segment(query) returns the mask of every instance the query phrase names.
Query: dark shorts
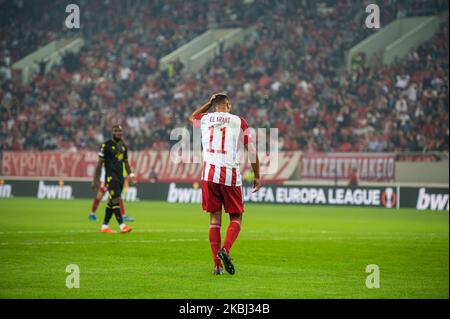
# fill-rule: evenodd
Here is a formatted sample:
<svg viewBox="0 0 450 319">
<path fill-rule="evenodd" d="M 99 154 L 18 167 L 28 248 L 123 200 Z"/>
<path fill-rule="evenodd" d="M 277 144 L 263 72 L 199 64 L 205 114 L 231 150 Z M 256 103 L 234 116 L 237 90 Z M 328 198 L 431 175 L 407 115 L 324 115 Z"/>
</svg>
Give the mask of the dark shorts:
<svg viewBox="0 0 450 319">
<path fill-rule="evenodd" d="M 222 212 L 222 204 L 226 213 L 244 213 L 244 208 L 242 190 L 241 186 L 228 186 L 221 184 L 214 183 L 209 181 L 202 181 L 202 206 L 203 210 L 209 213 L 218 212 Z"/>
<path fill-rule="evenodd" d="M 114 176 L 112 177 L 107 177 L 106 179 L 106 183 L 105 185 L 108 191 L 110 199 L 119 198 L 121 195 L 123 188 L 124 184 L 124 180 L 116 178 Z"/>
</svg>

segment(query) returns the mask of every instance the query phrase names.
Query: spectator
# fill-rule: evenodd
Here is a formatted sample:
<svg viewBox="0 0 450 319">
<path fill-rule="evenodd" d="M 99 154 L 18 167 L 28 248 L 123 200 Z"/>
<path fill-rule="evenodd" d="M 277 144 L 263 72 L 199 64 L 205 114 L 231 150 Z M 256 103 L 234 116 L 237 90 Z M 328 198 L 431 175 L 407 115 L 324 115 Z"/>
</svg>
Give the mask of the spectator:
<svg viewBox="0 0 450 319">
<path fill-rule="evenodd" d="M 357 187 L 359 184 L 359 180 L 358 171 L 356 167 L 352 167 L 351 173 L 350 174 L 348 186 L 351 187 Z"/>
</svg>

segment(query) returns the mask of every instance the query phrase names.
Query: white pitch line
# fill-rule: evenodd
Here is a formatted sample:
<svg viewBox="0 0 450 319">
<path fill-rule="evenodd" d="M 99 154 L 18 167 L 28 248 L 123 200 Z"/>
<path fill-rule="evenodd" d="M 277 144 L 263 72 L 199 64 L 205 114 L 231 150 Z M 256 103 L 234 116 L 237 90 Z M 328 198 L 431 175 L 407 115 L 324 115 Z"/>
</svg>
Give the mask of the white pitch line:
<svg viewBox="0 0 450 319">
<path fill-rule="evenodd" d="M 73 234 L 80 233 L 94 233 L 97 231 L 90 229 L 87 229 L 83 230 L 75 230 L 53 231 L 12 231 L 0 232 L 0 235 L 23 234 L 70 234 L 75 233 Z M 138 230 L 133 230 L 133 232 L 144 233 L 164 233 L 169 232 L 184 233 L 190 233 L 199 232 L 195 230 L 177 229 L 136 229 Z"/>
<path fill-rule="evenodd" d="M 174 239 L 152 240 L 127 240 L 105 241 L 97 241 L 93 240 L 89 241 L 44 241 L 12 242 L 0 242 L 0 246 L 18 245 L 27 246 L 50 245 L 71 245 L 80 244 L 84 245 L 91 244 L 121 244 L 140 243 L 144 244 L 165 243 L 188 242 L 196 242 L 203 241 L 207 243 L 208 239 L 188 238 L 183 239 Z M 293 242 L 300 241 L 335 241 L 352 239 L 355 237 L 349 236 L 325 236 L 320 238 L 316 238 L 309 236 L 305 236 L 301 237 L 281 237 L 269 238 L 271 237 L 263 238 L 246 238 L 245 241 L 289 241 Z M 382 239 L 392 241 L 393 244 L 398 244 L 391 240 L 397 238 L 396 236 L 386 236 L 382 237 L 378 236 L 364 236 L 357 239 L 373 240 Z M 409 239 L 423 240 L 423 237 L 412 237 Z M 109 233 L 105 237 L 111 236 Z"/>
<path fill-rule="evenodd" d="M 58 241 L 26 242 L 12 243 L 6 242 L 0 243 L 0 246 L 15 245 L 35 246 L 36 245 L 66 245 L 81 244 L 85 245 L 86 244 L 111 244 L 126 243 L 124 244 L 133 243 L 161 243 L 184 242 L 193 242 L 200 241 L 200 239 L 196 239 L 190 238 L 192 239 L 176 239 L 154 240 L 138 240 L 116 241 L 89 241 L 85 242 L 79 241 Z"/>
<path fill-rule="evenodd" d="M 136 243 L 162 243 L 185 242 L 196 242 L 203 241 L 207 242 L 207 239 L 201 239 L 188 238 L 184 239 L 175 239 L 153 240 L 130 240 L 122 241 L 124 240 L 116 241 L 44 241 L 24 242 L 20 242 L 16 243 L 6 242 L 0 243 L 0 246 L 17 245 L 31 246 L 40 245 L 64 245 L 83 244 L 81 245 L 90 244 L 118 244 L 125 243 L 123 244 Z M 266 240 L 273 241 L 293 241 L 310 240 L 314 239 L 310 237 L 284 238 L 279 238 L 261 238 L 245 239 L 251 241 L 262 241 Z M 334 240 L 341 239 L 341 237 L 326 237 L 325 240 Z M 105 236 L 111 236 L 109 233 Z"/>
<path fill-rule="evenodd" d="M 336 231 L 314 230 L 305 230 L 299 229 L 294 231 L 290 230 L 283 230 L 283 234 L 326 234 L 341 235 L 356 236 L 359 238 L 369 235 L 370 236 L 377 236 L 384 237 L 388 236 L 399 237 L 424 236 L 429 236 L 433 237 L 441 236 L 443 237 L 448 236 L 448 233 L 412 232 L 405 233 L 401 232 L 344 232 Z M 37 230 L 27 231 L 12 231 L 0 232 L 0 235 L 18 235 L 22 234 L 26 235 L 39 234 L 64 234 L 91 233 L 93 234 L 98 232 L 97 230 L 89 229 L 83 229 L 81 230 L 72 230 L 50 231 L 41 231 Z M 132 233 L 192 233 L 205 232 L 201 230 L 185 229 L 171 229 L 134 229 Z M 270 235 L 272 233 L 279 233 L 280 231 L 275 232 L 268 230 L 253 230 L 245 230 L 246 233 Z M 229 226 L 223 226 L 222 229 L 226 229 Z"/>
</svg>

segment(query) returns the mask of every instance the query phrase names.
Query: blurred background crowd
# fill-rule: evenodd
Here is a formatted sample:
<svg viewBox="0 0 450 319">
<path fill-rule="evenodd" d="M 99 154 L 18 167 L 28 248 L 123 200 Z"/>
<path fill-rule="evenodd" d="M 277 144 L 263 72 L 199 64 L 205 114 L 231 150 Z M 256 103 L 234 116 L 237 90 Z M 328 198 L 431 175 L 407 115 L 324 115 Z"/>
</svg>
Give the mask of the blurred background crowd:
<svg viewBox="0 0 450 319">
<path fill-rule="evenodd" d="M 217 1 L 183 1 L 179 0 L 147 1 L 106 0 L 102 1 L 78 1 L 81 9 L 81 31 L 68 31 L 64 26 L 66 3 L 45 0 L 27 1 L 0 1 L 0 150 L 69 150 L 94 149 L 109 136 L 112 123 L 121 123 L 125 130 L 125 138 L 130 149 L 169 149 L 171 131 L 174 127 L 190 127 L 187 118 L 193 109 L 207 101 L 212 93 L 223 90 L 230 95 L 236 113 L 246 118 L 251 127 L 279 128 L 281 150 L 294 150 L 334 152 L 448 151 L 449 126 L 448 121 L 449 77 L 448 60 L 448 15 L 434 37 L 391 65 L 383 65 L 375 55 L 370 62 L 363 54 L 353 61 L 351 72 L 344 70 L 345 51 L 377 30 L 364 28 L 366 2 L 345 1 L 281 0 L 243 1 L 239 0 Z M 184 73 L 182 62 L 174 61 L 168 69 L 160 70 L 158 60 L 211 28 L 222 27 L 245 27 L 257 25 L 245 43 L 217 53 L 215 59 L 195 74 Z M 11 64 L 54 39 L 77 35 L 87 40 L 79 53 L 65 56 L 61 65 L 53 67 L 49 72 L 36 72 L 29 85 L 22 85 L 14 75 Z M 385 0 L 380 3 L 382 26 L 399 17 L 438 14 L 448 10 L 448 1 L 395 1 Z M 334 4 L 334 11 L 321 8 L 321 3 Z"/>
</svg>

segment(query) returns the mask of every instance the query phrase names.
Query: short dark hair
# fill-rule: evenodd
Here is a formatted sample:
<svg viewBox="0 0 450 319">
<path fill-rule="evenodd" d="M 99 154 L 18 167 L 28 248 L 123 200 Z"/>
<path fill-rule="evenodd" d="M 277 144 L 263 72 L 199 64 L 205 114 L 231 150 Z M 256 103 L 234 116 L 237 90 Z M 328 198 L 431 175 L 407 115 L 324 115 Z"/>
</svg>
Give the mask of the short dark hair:
<svg viewBox="0 0 450 319">
<path fill-rule="evenodd" d="M 112 130 L 117 129 L 115 128 L 122 130 L 122 126 L 120 124 L 116 124 L 112 126 Z"/>
<path fill-rule="evenodd" d="M 222 104 L 226 102 L 229 102 L 229 99 L 227 95 L 225 94 L 219 94 L 217 95 L 216 95 L 212 102 L 212 106 L 215 107 Z"/>
</svg>

